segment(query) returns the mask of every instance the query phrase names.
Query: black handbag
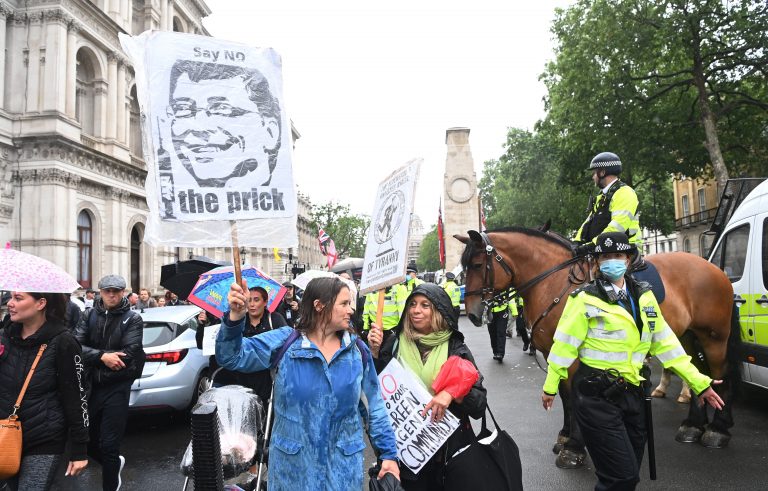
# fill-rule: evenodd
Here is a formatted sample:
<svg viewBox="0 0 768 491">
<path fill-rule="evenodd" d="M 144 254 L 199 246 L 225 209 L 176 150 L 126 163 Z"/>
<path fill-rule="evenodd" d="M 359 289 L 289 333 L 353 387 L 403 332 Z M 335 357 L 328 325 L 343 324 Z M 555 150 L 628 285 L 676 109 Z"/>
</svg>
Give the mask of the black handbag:
<svg viewBox="0 0 768 491">
<path fill-rule="evenodd" d="M 369 486 L 369 491 L 405 491 L 398 479 L 394 475 L 390 473 L 386 473 L 381 479 L 377 479 L 376 475 L 370 477 Z"/>
<path fill-rule="evenodd" d="M 494 424 L 495 431 L 488 429 L 485 415 L 483 415 L 481 430 L 470 445 L 461 449 L 448 458 L 443 468 L 443 483 L 445 491 L 464 491 L 470 489 L 474 491 L 515 491 L 522 490 L 522 467 L 520 459 L 518 446 L 510 435 L 499 427 L 489 407 L 486 408 Z"/>
</svg>

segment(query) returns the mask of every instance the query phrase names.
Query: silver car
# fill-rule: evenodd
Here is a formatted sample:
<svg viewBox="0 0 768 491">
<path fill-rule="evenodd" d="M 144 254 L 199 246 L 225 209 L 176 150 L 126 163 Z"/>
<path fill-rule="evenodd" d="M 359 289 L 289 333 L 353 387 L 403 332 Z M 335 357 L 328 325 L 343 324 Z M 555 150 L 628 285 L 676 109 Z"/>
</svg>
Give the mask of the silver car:
<svg viewBox="0 0 768 491">
<path fill-rule="evenodd" d="M 210 387 L 209 366 L 209 358 L 202 355 L 202 351 L 196 347 L 195 337 L 197 326 L 197 315 L 202 311 L 199 307 L 190 305 L 146 309 L 141 314 L 144 323 L 143 332 L 143 340 L 146 359 L 141 378 L 135 380 L 131 388 L 129 407 L 132 411 L 148 410 L 155 411 L 173 410 L 184 411 L 191 407 L 199 395 Z"/>
</svg>

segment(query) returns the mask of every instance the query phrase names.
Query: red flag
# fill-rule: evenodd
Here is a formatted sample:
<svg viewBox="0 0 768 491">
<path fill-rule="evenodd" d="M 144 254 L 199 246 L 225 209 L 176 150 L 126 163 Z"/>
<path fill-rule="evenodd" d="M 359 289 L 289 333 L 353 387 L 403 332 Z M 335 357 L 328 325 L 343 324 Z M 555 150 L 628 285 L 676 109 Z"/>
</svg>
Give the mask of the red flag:
<svg viewBox="0 0 768 491">
<path fill-rule="evenodd" d="M 437 225 L 437 229 L 439 248 L 439 258 L 441 266 L 445 267 L 446 256 L 445 245 L 444 229 L 442 217 L 441 201 L 439 207 L 439 212 Z"/>
<path fill-rule="evenodd" d="M 338 260 L 338 255 L 336 250 L 334 241 L 330 237 L 321 227 L 318 234 L 318 240 L 321 252 L 327 258 L 328 268 L 330 269 Z"/>
</svg>

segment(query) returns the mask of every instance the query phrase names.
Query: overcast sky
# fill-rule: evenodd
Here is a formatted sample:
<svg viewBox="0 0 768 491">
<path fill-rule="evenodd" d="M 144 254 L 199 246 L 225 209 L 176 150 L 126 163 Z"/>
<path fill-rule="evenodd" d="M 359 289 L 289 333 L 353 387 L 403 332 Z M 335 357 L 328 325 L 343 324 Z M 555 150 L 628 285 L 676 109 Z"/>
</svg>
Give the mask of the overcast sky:
<svg viewBox="0 0 768 491">
<path fill-rule="evenodd" d="M 205 0 L 214 13 L 203 21 L 212 36 L 262 47 L 274 47 L 283 57 L 284 97 L 288 114 L 300 133 L 293 156 L 294 175 L 300 190 L 316 204 L 332 200 L 350 204 L 354 212 L 371 214 L 378 182 L 411 158 L 424 157 L 414 210 L 427 227 L 436 222 L 445 168 L 445 129 L 458 126 L 471 128 L 470 140 L 477 176 L 480 180 L 483 161 L 500 157 L 507 127 L 531 128 L 543 115 L 544 85 L 537 80 L 547 62 L 553 58 L 550 25 L 556 7 L 568 6 L 570 0 L 387 1 L 371 7 L 370 2 L 328 0 L 320 2 L 313 0 Z"/>
</svg>

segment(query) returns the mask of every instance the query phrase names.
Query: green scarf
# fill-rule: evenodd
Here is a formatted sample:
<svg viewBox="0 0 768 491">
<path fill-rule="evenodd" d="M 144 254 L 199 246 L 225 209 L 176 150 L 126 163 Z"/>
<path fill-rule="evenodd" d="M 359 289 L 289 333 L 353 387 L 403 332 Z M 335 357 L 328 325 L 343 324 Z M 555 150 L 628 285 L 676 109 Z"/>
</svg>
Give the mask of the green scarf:
<svg viewBox="0 0 768 491">
<path fill-rule="evenodd" d="M 399 337 L 398 359 L 402 364 L 413 372 L 423 383 L 430 393 L 434 393 L 431 387 L 432 383 L 438 374 L 442 366 L 448 358 L 448 342 L 452 334 L 451 330 L 443 330 L 418 337 L 418 341 L 414 341 L 404 332 Z M 428 351 L 424 362 L 419 347 L 420 345 L 424 351 Z"/>
</svg>

